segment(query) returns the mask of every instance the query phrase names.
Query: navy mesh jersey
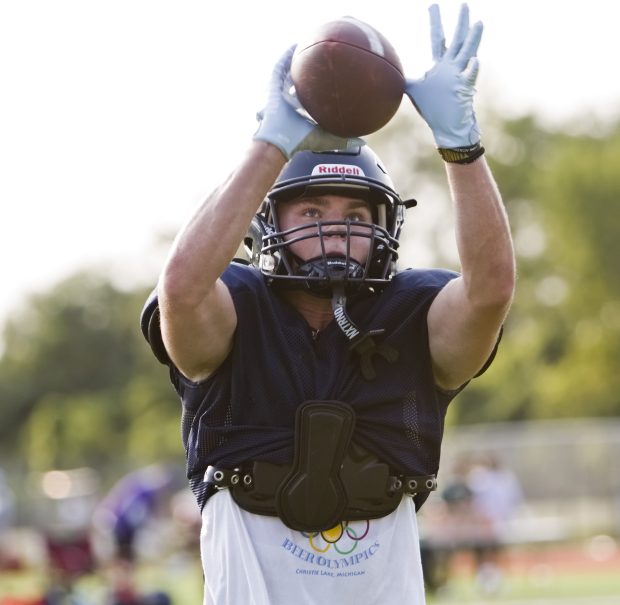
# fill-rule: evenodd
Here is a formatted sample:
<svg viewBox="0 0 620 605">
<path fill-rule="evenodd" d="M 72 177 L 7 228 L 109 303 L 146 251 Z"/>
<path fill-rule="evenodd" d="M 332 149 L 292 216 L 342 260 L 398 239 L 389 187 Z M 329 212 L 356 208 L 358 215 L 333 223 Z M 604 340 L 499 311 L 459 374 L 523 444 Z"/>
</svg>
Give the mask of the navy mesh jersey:
<svg viewBox="0 0 620 605">
<path fill-rule="evenodd" d="M 429 349 L 426 317 L 430 304 L 441 288 L 458 274 L 444 270 L 406 270 L 396 274 L 383 293 L 359 300 L 346 308 L 354 323 L 363 331 L 385 329 L 382 342 L 398 350 L 400 358 L 391 364 L 379 356 L 373 357 L 377 378 L 369 382 L 362 378 L 356 356 L 350 354 L 348 341 L 334 320 L 314 340 L 310 327 L 296 310 L 278 297 L 255 268 L 233 262 L 222 276 L 232 295 L 238 320 L 232 351 L 219 368 L 205 381 L 198 383 L 187 380 L 171 363 L 170 372 L 172 382 L 183 403 L 182 436 L 186 451 L 188 477 L 201 509 L 212 492 L 202 479 L 208 465 L 233 467 L 256 459 L 279 463 L 292 462 L 296 408 L 303 402 L 310 400 L 339 400 L 350 404 L 357 414 L 353 439 L 398 472 L 410 475 L 437 474 L 445 413 L 456 392 L 445 393 L 434 386 Z M 419 496 L 416 504 L 420 505 L 426 496 Z"/>
</svg>

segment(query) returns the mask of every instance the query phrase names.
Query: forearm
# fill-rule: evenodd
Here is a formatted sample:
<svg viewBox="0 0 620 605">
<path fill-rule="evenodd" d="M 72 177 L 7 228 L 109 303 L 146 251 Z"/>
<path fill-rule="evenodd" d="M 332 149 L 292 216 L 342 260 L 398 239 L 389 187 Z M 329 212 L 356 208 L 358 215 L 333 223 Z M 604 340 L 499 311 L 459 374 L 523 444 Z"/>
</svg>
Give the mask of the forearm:
<svg viewBox="0 0 620 605">
<path fill-rule="evenodd" d="M 483 307 L 508 305 L 512 298 L 515 279 L 515 262 L 512 241 L 507 216 L 500 194 L 484 157 L 470 164 L 445 164 L 455 212 L 456 238 L 464 284 L 469 301 L 476 306 Z"/>
<path fill-rule="evenodd" d="M 223 184 L 218 187 L 197 210 L 176 238 L 161 275 L 159 289 L 177 301 L 183 301 L 189 305 L 196 305 L 210 292 L 218 278 L 233 258 L 245 234 L 253 216 L 285 163 L 285 158 L 277 148 L 270 144 L 260 141 L 254 141 L 239 165 Z"/>
</svg>

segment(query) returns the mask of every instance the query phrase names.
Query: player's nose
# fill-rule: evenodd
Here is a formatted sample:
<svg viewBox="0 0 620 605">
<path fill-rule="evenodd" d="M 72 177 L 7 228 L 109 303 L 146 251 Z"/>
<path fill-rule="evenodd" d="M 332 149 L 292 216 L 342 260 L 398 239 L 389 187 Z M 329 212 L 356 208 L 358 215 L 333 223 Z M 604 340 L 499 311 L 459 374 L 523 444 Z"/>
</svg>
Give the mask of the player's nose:
<svg viewBox="0 0 620 605">
<path fill-rule="evenodd" d="M 322 226 L 322 230 L 324 234 L 328 237 L 338 236 L 344 239 L 347 235 L 347 225 L 340 219 L 331 219 L 334 220 L 341 220 L 336 224 L 327 224 Z"/>
</svg>

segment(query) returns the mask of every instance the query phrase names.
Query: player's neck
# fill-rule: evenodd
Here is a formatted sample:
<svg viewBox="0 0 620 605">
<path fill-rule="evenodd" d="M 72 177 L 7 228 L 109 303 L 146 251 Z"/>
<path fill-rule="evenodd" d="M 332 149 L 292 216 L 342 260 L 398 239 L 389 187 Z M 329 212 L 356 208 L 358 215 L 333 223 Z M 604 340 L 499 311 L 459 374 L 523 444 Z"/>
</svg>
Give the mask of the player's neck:
<svg viewBox="0 0 620 605">
<path fill-rule="evenodd" d="M 333 318 L 333 312 L 330 298 L 321 298 L 300 290 L 292 290 L 284 293 L 286 299 L 304 318 L 311 328 L 316 331 L 320 331 L 326 328 Z"/>
</svg>

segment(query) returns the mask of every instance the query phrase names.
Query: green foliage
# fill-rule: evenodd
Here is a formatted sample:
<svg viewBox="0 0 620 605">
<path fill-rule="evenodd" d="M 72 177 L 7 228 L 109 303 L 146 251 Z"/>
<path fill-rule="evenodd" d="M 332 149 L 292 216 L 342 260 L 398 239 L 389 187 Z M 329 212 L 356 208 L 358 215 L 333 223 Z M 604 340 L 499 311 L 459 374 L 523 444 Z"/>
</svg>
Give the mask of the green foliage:
<svg viewBox="0 0 620 605">
<path fill-rule="evenodd" d="M 620 377 L 617 370 L 620 364 L 620 305 L 618 276 L 620 272 L 620 216 L 617 205 L 620 194 L 620 128 L 616 127 L 601 138 L 545 132 L 536 127 L 533 121 L 525 119 L 504 125 L 502 136 L 516 137 L 519 142 L 527 142 L 526 150 L 516 162 L 501 164 L 501 153 L 494 157 L 493 168 L 509 210 L 518 256 L 519 278 L 517 294 L 497 360 L 490 371 L 459 398 L 460 403 L 455 413 L 456 421 L 468 421 L 615 415 L 620 414 Z"/>
<path fill-rule="evenodd" d="M 620 415 L 620 294 L 620 214 L 617 201 L 620 197 L 620 125 L 608 124 L 605 129 L 589 124 L 596 137 L 547 131 L 531 115 L 508 121 L 493 115 L 486 115 L 483 142 L 509 214 L 518 260 L 518 283 L 515 301 L 506 325 L 498 354 L 487 374 L 475 380 L 457 399 L 449 411 L 448 422 L 461 423 L 563 417 Z M 371 141 L 388 166 L 399 187 L 408 195 L 434 194 L 433 198 L 420 197 L 418 206 L 408 220 L 425 228 L 404 232 L 403 249 L 411 244 L 406 237 L 425 247 L 434 265 L 455 268 L 441 244 L 450 225 L 450 211 L 443 167 L 430 145 L 418 145 L 425 137 L 424 130 L 412 128 L 416 115 L 405 115 Z"/>
<path fill-rule="evenodd" d="M 9 321 L 5 329 L 5 353 L 0 362 L 0 404 L 4 420 L 0 429 L 2 449 L 5 454 L 20 451 L 32 471 L 89 465 L 102 468 L 124 457 L 130 465 L 143 464 L 170 457 L 178 459 L 182 452 L 179 435 L 179 403 L 168 381 L 166 370 L 154 360 L 139 330 L 138 319 L 147 291 L 124 292 L 117 289 L 104 277 L 83 272 L 59 284 L 50 292 L 33 298 L 28 305 Z"/>
</svg>

